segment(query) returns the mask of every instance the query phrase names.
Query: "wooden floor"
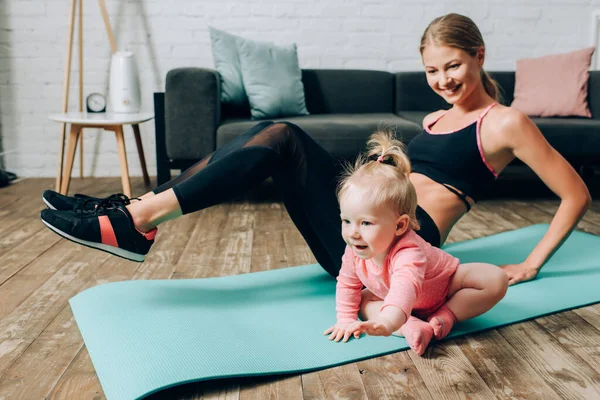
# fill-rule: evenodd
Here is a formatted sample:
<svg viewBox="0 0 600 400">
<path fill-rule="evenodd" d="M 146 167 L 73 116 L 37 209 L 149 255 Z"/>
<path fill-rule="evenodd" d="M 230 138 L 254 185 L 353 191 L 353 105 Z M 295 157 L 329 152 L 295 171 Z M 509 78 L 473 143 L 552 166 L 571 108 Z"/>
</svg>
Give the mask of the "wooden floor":
<svg viewBox="0 0 600 400">
<path fill-rule="evenodd" d="M 68 304 L 69 298 L 85 289 L 102 283 L 134 279 L 185 279 L 226 275 L 311 263 L 314 259 L 280 203 L 267 201 L 226 204 L 162 224 L 157 241 L 143 264 L 127 261 L 62 240 L 43 226 L 37 217 L 43 206 L 40 196 L 43 189 L 52 187 L 54 179 L 28 179 L 0 190 L 0 399 L 102 399 L 104 395 Z M 433 345 L 422 358 L 408 351 L 307 374 L 255 379 L 235 379 L 210 383 L 190 384 L 152 395 L 150 399 L 406 399 L 600 399 L 600 304 Z M 483 201 L 463 218 L 452 232 L 449 241 L 459 241 L 549 221 L 558 204 L 555 200 L 502 200 Z M 73 191 L 103 196 L 120 190 L 120 179 L 88 179 L 73 181 Z M 578 227 L 584 231 L 600 235 L 600 202 L 596 202 Z M 140 181 L 134 180 L 134 195 L 144 191 Z"/>
</svg>

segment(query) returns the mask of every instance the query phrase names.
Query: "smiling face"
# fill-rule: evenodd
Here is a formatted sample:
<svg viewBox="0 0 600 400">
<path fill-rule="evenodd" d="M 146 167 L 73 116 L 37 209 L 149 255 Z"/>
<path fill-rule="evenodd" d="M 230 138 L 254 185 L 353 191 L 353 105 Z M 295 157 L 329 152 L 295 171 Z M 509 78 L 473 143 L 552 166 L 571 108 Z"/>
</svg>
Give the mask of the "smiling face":
<svg viewBox="0 0 600 400">
<path fill-rule="evenodd" d="M 427 79 L 429 86 L 449 104 L 456 104 L 461 102 L 476 90 L 483 90 L 483 86 L 481 78 L 481 71 L 484 59 L 484 51 L 483 47 L 479 48 L 476 55 L 472 56 L 460 49 L 453 47 L 430 44 L 423 49 L 422 57 L 426 72 Z"/>
<path fill-rule="evenodd" d="M 400 216 L 393 208 L 386 204 L 377 205 L 369 200 L 369 191 L 355 187 L 350 187 L 340 198 L 340 205 L 342 225 L 342 235 L 344 240 L 352 249 L 355 255 L 364 260 L 372 259 L 377 266 L 382 266 L 388 251 L 397 238 L 408 229 L 409 219 L 407 215 Z"/>
</svg>

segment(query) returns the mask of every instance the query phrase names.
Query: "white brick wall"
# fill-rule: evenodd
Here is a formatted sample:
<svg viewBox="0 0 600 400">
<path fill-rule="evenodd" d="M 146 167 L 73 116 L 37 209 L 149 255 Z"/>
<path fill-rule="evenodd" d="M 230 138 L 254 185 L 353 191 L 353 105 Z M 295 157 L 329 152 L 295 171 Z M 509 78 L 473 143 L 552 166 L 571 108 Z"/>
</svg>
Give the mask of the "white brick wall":
<svg viewBox="0 0 600 400">
<path fill-rule="evenodd" d="M 209 1 L 205 0 L 107 0 L 107 6 L 118 49 L 135 51 L 142 81 L 143 109 L 152 110 L 152 93 L 163 89 L 168 69 L 185 66 L 213 67 L 207 26 L 211 25 L 252 39 L 280 43 L 297 43 L 301 68 L 359 68 L 395 71 L 421 69 L 418 47 L 420 36 L 431 19 L 448 12 L 463 13 L 473 18 L 483 32 L 488 49 L 486 68 L 490 70 L 513 70 L 516 59 L 578 49 L 590 45 L 592 12 L 600 9 L 600 0 L 290 0 Z M 60 125 L 47 119 L 47 114 L 61 111 L 69 0 L 0 0 L 0 129 L 4 151 L 17 150 L 5 156 L 6 167 L 21 176 L 55 176 Z M 95 91 L 107 93 L 110 50 L 97 1 L 85 0 L 84 5 L 84 62 L 85 94 Z M 88 129 L 84 131 L 85 175 L 118 176 L 120 172 L 113 133 Z M 151 175 L 155 175 L 154 127 L 151 121 L 141 126 L 147 161 Z M 141 175 L 133 136 L 128 128 L 126 142 L 131 175 Z M 74 52 L 70 99 L 70 109 L 77 110 L 78 90 L 77 52 Z M 79 174 L 77 158 L 73 173 Z"/>
</svg>

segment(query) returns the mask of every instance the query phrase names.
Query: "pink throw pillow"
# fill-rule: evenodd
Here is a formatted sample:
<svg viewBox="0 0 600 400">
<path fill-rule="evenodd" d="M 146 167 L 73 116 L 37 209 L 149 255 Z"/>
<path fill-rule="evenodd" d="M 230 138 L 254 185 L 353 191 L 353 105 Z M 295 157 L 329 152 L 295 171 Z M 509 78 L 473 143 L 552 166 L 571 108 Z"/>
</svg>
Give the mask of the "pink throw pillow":
<svg viewBox="0 0 600 400">
<path fill-rule="evenodd" d="M 517 60 L 514 97 L 511 107 L 519 110 L 530 116 L 548 117 L 553 116 L 578 116 L 592 118 L 587 102 L 589 70 L 594 47 L 584 49 L 564 54 L 549 55 L 541 58 Z"/>
</svg>

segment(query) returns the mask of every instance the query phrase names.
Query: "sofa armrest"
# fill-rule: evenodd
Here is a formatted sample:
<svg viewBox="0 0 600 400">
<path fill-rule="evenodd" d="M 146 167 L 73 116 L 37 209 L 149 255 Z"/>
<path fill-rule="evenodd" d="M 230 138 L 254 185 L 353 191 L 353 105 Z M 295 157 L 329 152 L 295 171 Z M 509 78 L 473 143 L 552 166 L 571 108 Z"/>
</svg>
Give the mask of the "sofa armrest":
<svg viewBox="0 0 600 400">
<path fill-rule="evenodd" d="M 154 111 L 155 117 L 154 121 L 155 125 L 155 138 L 156 156 L 157 178 L 157 187 L 170 180 L 170 172 L 169 159 L 167 155 L 165 141 L 165 131 L 164 92 L 155 92 L 153 96 L 154 102 Z"/>
<path fill-rule="evenodd" d="M 220 76 L 215 70 L 200 68 L 179 68 L 168 71 L 166 79 L 165 102 L 165 141 L 168 158 L 172 160 L 198 160 L 215 150 L 216 142 L 216 131 L 220 122 Z"/>
</svg>

